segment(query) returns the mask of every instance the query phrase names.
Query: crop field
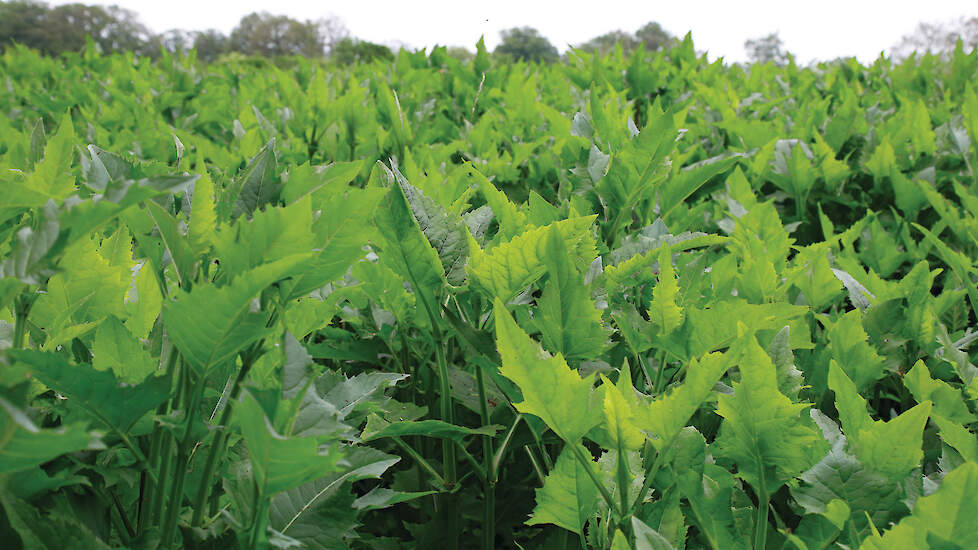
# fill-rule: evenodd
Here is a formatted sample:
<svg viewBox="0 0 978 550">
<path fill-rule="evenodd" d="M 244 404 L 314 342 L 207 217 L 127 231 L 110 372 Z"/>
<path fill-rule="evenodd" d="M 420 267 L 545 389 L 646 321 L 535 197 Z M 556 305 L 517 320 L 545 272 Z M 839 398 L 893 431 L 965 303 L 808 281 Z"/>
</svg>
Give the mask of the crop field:
<svg viewBox="0 0 978 550">
<path fill-rule="evenodd" d="M 475 59 L 463 64 L 441 48 L 343 68 L 295 57 L 277 62 L 233 56 L 210 64 L 166 53 L 158 60 L 86 51 L 51 59 L 17 46 L 0 55 L 0 543 L 3 549 L 255 549 L 968 550 L 978 548 L 978 368 L 974 365 L 978 298 L 978 52 L 912 57 L 904 62 L 840 60 L 811 67 L 710 63 L 687 38 L 668 51 L 593 56 L 578 52 L 552 65 L 500 62 L 480 47 Z"/>
</svg>

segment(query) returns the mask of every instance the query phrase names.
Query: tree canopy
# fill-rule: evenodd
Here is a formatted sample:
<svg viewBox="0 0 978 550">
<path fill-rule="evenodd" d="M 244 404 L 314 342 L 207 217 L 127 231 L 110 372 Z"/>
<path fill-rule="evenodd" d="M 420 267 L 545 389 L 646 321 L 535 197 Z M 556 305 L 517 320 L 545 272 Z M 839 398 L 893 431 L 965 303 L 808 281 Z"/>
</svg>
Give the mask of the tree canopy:
<svg viewBox="0 0 978 550">
<path fill-rule="evenodd" d="M 765 63 L 770 62 L 776 65 L 783 65 L 787 64 L 789 57 L 779 33 L 775 32 L 762 37 L 747 40 L 744 45 L 749 61 L 755 63 Z"/>
<path fill-rule="evenodd" d="M 494 54 L 509 57 L 517 60 L 539 62 L 554 62 L 560 58 L 557 50 L 546 37 L 540 35 L 537 29 L 530 27 L 516 27 L 501 31 L 501 43 L 494 49 Z"/>
</svg>

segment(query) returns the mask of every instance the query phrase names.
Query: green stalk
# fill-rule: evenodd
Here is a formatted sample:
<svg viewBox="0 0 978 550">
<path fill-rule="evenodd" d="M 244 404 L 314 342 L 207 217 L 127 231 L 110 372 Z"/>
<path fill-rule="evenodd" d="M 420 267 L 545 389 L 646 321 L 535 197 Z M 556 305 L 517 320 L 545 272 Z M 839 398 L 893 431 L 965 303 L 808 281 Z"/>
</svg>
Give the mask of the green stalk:
<svg viewBox="0 0 978 550">
<path fill-rule="evenodd" d="M 181 370 L 184 375 L 187 392 L 194 391 L 185 407 L 185 424 L 183 436 L 178 444 L 177 465 L 176 475 L 171 489 L 167 513 L 162 532 L 162 548 L 168 547 L 176 527 L 183 500 L 183 490 L 185 482 L 189 456 L 192 446 L 192 427 L 194 416 L 201 400 L 206 385 L 203 377 L 194 385 L 190 378 L 190 373 L 185 364 Z"/>
<path fill-rule="evenodd" d="M 665 360 L 667 355 L 664 349 L 660 354 L 659 358 L 659 362 L 653 386 L 653 391 L 656 396 L 661 392 L 661 387 L 663 374 L 665 369 Z"/>
<path fill-rule="evenodd" d="M 485 472 L 483 514 L 483 534 L 482 549 L 487 550 L 495 549 L 495 485 L 497 480 L 496 465 L 494 457 L 492 436 L 484 435 L 482 439 L 484 468 Z M 481 421 L 483 426 L 490 425 L 490 420 L 483 369 L 476 366 L 476 377 L 479 395 Z"/>
<path fill-rule="evenodd" d="M 450 424 L 454 424 L 451 389 L 448 366 L 445 354 L 445 342 L 439 326 L 440 319 L 435 315 L 434 311 L 423 293 L 419 293 L 418 297 L 422 302 L 430 321 L 434 340 L 439 382 L 440 412 L 441 420 Z M 442 495 L 442 509 L 447 511 L 446 518 L 448 532 L 445 537 L 448 550 L 456 550 L 458 546 L 458 515 L 454 505 L 454 495 Z M 456 458 L 454 444 L 445 438 L 442 442 L 442 453 L 445 485 L 449 490 L 453 489 L 457 481 Z"/>
<path fill-rule="evenodd" d="M 227 427 L 230 419 L 232 404 L 237 398 L 240 392 L 241 384 L 254 362 L 250 355 L 242 355 L 242 366 L 233 383 L 229 398 L 225 405 L 218 423 L 219 428 L 206 458 L 202 481 L 195 498 L 193 506 L 194 510 L 191 525 L 200 526 L 204 516 L 206 503 L 211 485 L 209 481 L 212 477 L 216 468 L 218 456 L 222 456 L 227 436 Z"/>
<path fill-rule="evenodd" d="M 24 348 L 27 325 L 27 320 L 31 308 L 33 304 L 33 298 L 27 298 L 23 296 L 19 296 L 16 300 L 14 309 L 15 317 L 14 330 L 11 348 L 17 350 Z"/>
<path fill-rule="evenodd" d="M 544 484 L 546 475 L 543 471 L 529 446 L 530 445 L 523 445 L 524 450 L 528 456 L 531 464 L 540 482 L 541 486 Z"/>
<path fill-rule="evenodd" d="M 402 450 L 414 459 L 417 464 L 435 478 L 439 485 L 439 489 L 444 489 L 446 486 L 446 481 L 429 462 L 423 458 L 420 454 L 407 444 L 399 437 L 392 437 L 392 439 L 398 446 Z"/>
<path fill-rule="evenodd" d="M 758 465 L 759 478 L 758 485 L 758 504 L 756 512 L 755 527 L 755 535 L 754 550 L 766 550 L 767 524 L 769 501 L 770 497 L 767 490 L 763 462 L 760 456 L 757 461 Z"/>
</svg>

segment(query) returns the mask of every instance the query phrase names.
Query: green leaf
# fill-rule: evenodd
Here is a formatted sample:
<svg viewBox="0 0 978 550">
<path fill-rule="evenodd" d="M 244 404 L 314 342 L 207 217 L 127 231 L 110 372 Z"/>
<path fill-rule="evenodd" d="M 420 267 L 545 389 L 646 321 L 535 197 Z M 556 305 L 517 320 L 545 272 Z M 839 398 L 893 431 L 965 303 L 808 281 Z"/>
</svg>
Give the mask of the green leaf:
<svg viewBox="0 0 978 550">
<path fill-rule="evenodd" d="M 394 165 L 392 171 L 393 186 L 399 189 L 418 226 L 430 244 L 437 252 L 448 283 L 455 286 L 463 285 L 466 277 L 465 266 L 470 251 L 465 230 L 465 226 L 460 217 L 446 210 L 407 181 Z"/>
<path fill-rule="evenodd" d="M 86 364 L 72 364 L 58 354 L 29 350 L 10 350 L 10 354 L 14 359 L 27 365 L 39 381 L 81 406 L 90 414 L 120 434 L 126 434 L 138 420 L 169 397 L 170 381 L 164 377 L 150 377 L 138 384 L 132 385 L 120 382 L 111 372 L 97 370 Z"/>
<path fill-rule="evenodd" d="M 716 384 L 732 365 L 731 357 L 725 354 L 711 353 L 698 360 L 694 359 L 687 365 L 685 381 L 667 394 L 656 399 L 641 413 L 641 420 L 637 422 L 642 429 L 655 436 L 652 443 L 659 452 L 664 452 L 672 441 L 686 425 L 689 420 L 712 393 Z"/>
<path fill-rule="evenodd" d="M 198 149 L 197 170 L 200 176 L 194 184 L 188 233 L 191 246 L 197 255 L 204 253 L 212 243 L 213 234 L 217 228 L 217 213 L 215 203 L 215 188 L 204 163 L 202 154 Z"/>
<path fill-rule="evenodd" d="M 110 315 L 106 320 L 99 324 L 95 336 L 93 351 L 93 367 L 100 371 L 111 371 L 119 381 L 129 384 L 137 384 L 157 370 L 158 362 L 154 360 L 142 345 L 118 318 Z"/>
<path fill-rule="evenodd" d="M 608 431 L 611 436 L 614 447 L 620 456 L 624 456 L 624 452 L 637 450 L 644 444 L 646 437 L 636 424 L 637 418 L 636 412 L 638 408 L 633 395 L 628 394 L 634 392 L 627 368 L 622 373 L 619 381 L 621 388 L 615 385 L 602 375 L 602 385 L 605 389 L 604 394 L 603 409 Z"/>
<path fill-rule="evenodd" d="M 648 310 L 649 319 L 657 328 L 659 334 L 668 335 L 681 326 L 684 320 L 683 310 L 680 304 L 681 300 L 678 284 L 672 264 L 672 252 L 669 246 L 660 248 L 658 261 L 659 269 L 658 282 L 653 290 L 653 297 Z"/>
<path fill-rule="evenodd" d="M 932 378 L 929 369 L 922 360 L 918 360 L 903 378 L 904 385 L 911 393 L 919 404 L 928 400 L 934 403 L 934 413 L 960 424 L 968 424 L 976 421 L 976 417 L 968 408 L 960 391 L 944 381 Z"/>
<path fill-rule="evenodd" d="M 231 217 L 236 218 L 242 214 L 253 215 L 256 210 L 271 202 L 277 200 L 281 185 L 278 180 L 277 165 L 274 151 L 275 141 L 273 137 L 249 162 L 243 173 L 229 185 L 227 196 L 234 201 Z"/>
<path fill-rule="evenodd" d="M 151 201 L 146 204 L 150 217 L 156 224 L 170 258 L 175 268 L 180 286 L 189 287 L 195 276 L 195 259 L 189 243 L 181 232 L 176 218 L 155 202 Z"/>
<path fill-rule="evenodd" d="M 68 424 L 53 428 L 40 429 L 24 412 L 0 396 L 0 474 L 20 472 L 36 467 L 62 455 L 92 447 L 96 447 L 99 442 L 97 435 L 88 431 L 83 424 Z"/>
<path fill-rule="evenodd" d="M 383 257 L 389 263 L 390 267 L 410 283 L 415 293 L 422 295 L 429 294 L 437 294 L 447 281 L 441 261 L 437 251 L 422 231 L 410 208 L 404 193 L 400 185 L 392 185 L 385 197 L 374 219 L 383 239 Z M 378 164 L 375 170 L 388 171 L 384 165 Z M 424 299 L 431 304 L 432 300 Z"/>
<path fill-rule="evenodd" d="M 70 114 L 66 112 L 63 116 L 57 132 L 47 143 L 45 147 L 43 160 L 36 164 L 33 171 L 27 178 L 24 183 L 26 187 L 41 194 L 48 199 L 54 200 L 59 203 L 76 191 L 74 179 L 68 171 L 74 156 L 74 130 Z"/>
<path fill-rule="evenodd" d="M 729 353 L 735 353 L 743 380 L 733 383 L 734 394 L 718 396 L 717 414 L 725 418 L 716 442 L 722 455 L 735 461 L 738 467 L 738 475 L 756 488 L 763 482 L 769 494 L 773 494 L 782 484 L 805 471 L 817 462 L 829 449 L 807 415 L 799 414 L 810 405 L 793 402 L 778 390 L 777 372 L 770 358 L 758 344 L 752 333 L 739 338 Z"/>
<path fill-rule="evenodd" d="M 863 313 L 858 310 L 852 310 L 842 316 L 827 328 L 826 335 L 829 341 L 829 352 L 846 374 L 856 385 L 858 391 L 863 391 L 885 375 L 884 360 L 868 342 L 868 336 L 863 327 L 862 323 Z"/>
<path fill-rule="evenodd" d="M 866 409 L 867 403 L 859 394 L 855 385 L 836 362 L 831 360 L 828 378 L 829 388 L 834 391 L 843 429 L 853 446 L 855 454 L 862 463 L 896 481 L 904 479 L 908 473 L 919 465 L 923 457 L 922 434 L 933 404 L 929 401 L 925 401 L 887 422 L 873 420 Z"/>
<path fill-rule="evenodd" d="M 498 348 L 502 361 L 501 373 L 519 386 L 523 396 L 523 401 L 515 405 L 518 411 L 539 416 L 557 435 L 570 444 L 574 444 L 601 420 L 593 411 L 596 405 L 592 400 L 593 374 L 583 380 L 576 371 L 571 370 L 561 355 L 552 356 L 546 352 L 521 329 L 506 309 L 505 305 L 497 298 L 494 307 L 496 335 Z"/>
<path fill-rule="evenodd" d="M 961 548 L 971 548 L 978 547 L 978 508 L 974 496 L 978 491 L 978 463 L 968 462 L 955 469 L 946 475 L 938 490 L 932 495 L 920 498 L 916 502 L 912 514 L 902 520 L 881 537 L 867 539 L 860 548 L 864 550 L 894 550 L 934 548 L 928 544 L 929 535 L 934 535 L 948 541 L 952 541 Z"/>
<path fill-rule="evenodd" d="M 331 447 L 325 455 L 320 452 L 318 439 L 314 437 L 302 438 L 298 437 L 286 438 L 276 433 L 258 402 L 250 392 L 245 392 L 234 411 L 245 441 L 259 491 L 262 496 L 270 497 L 280 492 L 298 487 L 336 471 L 342 455 L 338 447 Z"/>
<path fill-rule="evenodd" d="M 468 266 L 468 273 L 479 285 L 493 296 L 507 301 L 533 283 L 546 273 L 547 237 L 550 232 L 557 232 L 564 241 L 565 248 L 571 256 L 587 264 L 597 256 L 593 241 L 587 232 L 594 220 L 595 216 L 588 216 L 568 219 L 539 228 L 530 229 L 509 241 L 485 252 L 477 247 L 472 248 Z"/>
<path fill-rule="evenodd" d="M 671 542 L 657 531 L 653 529 L 636 517 L 633 516 L 631 520 L 632 530 L 635 537 L 635 550 L 676 550 Z"/>
<path fill-rule="evenodd" d="M 33 550 L 109 550 L 111 547 L 93 533 L 80 518 L 58 510 L 43 514 L 35 507 L 4 492 L 0 492 L 0 506 L 4 510 L 7 522 L 20 538 L 20 546 L 14 541 L 4 541 L 18 547 Z"/>
<path fill-rule="evenodd" d="M 553 524 L 582 535 L 585 523 L 596 510 L 599 502 L 599 493 L 586 469 L 590 467 L 597 476 L 597 469 L 592 461 L 584 465 L 575 457 L 573 451 L 567 446 L 559 456 L 553 468 L 547 476 L 543 487 L 536 490 L 536 505 L 526 525 Z M 580 450 L 585 456 L 590 456 L 590 452 L 581 445 Z"/>
<path fill-rule="evenodd" d="M 238 276 L 228 286 L 198 285 L 189 293 L 182 293 L 165 303 L 163 309 L 163 321 L 171 339 L 185 359 L 199 372 L 204 372 L 234 358 L 237 353 L 264 336 L 270 311 L 252 313 L 250 307 L 252 300 L 263 290 L 277 281 L 290 276 L 302 264 L 309 259 L 309 254 L 291 256 L 257 267 Z"/>
<path fill-rule="evenodd" d="M 272 497 L 269 508 L 269 523 L 270 527 L 299 541 L 311 549 L 326 550 L 337 547 L 346 538 L 352 538 L 356 524 L 356 516 L 352 515 L 350 523 L 343 528 L 329 521 L 341 515 L 339 508 L 351 509 L 348 497 L 352 483 L 365 479 L 377 479 L 400 459 L 395 456 L 386 454 L 369 447 L 356 447 L 349 452 L 338 470 L 305 484 L 280 493 Z M 342 534 L 336 537 L 337 530 Z"/>
<path fill-rule="evenodd" d="M 61 225 L 58 219 L 59 211 L 53 200 L 45 204 L 37 228 L 23 227 L 17 231 L 15 243 L 12 250 L 0 263 L 0 278 L 14 277 L 27 284 L 40 284 L 44 278 L 53 274 L 53 270 L 48 264 L 48 254 L 56 245 L 61 235 L 60 229 Z"/>
<path fill-rule="evenodd" d="M 594 305 L 583 276 L 574 265 L 559 232 L 553 231 L 546 237 L 547 241 L 544 260 L 549 277 L 538 303 L 539 321 L 538 326 L 541 331 L 544 345 L 550 350 L 561 353 L 567 358 L 593 358 L 598 356 L 604 348 L 607 335 L 601 323 L 601 313 Z"/>
<path fill-rule="evenodd" d="M 407 422 L 388 422 L 376 415 L 372 414 L 367 417 L 367 423 L 361 435 L 361 440 L 370 441 L 387 437 L 399 437 L 417 435 L 453 440 L 459 443 L 464 442 L 464 438 L 470 435 L 486 435 L 493 436 L 502 428 L 494 425 L 474 429 L 450 424 L 439 420 L 430 420 Z"/>
<path fill-rule="evenodd" d="M 732 496 L 734 481 L 733 474 L 714 464 L 706 464 L 702 471 L 689 470 L 681 473 L 679 483 L 683 496 L 689 501 L 691 513 L 690 520 L 699 530 L 713 550 L 748 550 L 749 534 L 737 533 L 732 507 Z"/>
</svg>

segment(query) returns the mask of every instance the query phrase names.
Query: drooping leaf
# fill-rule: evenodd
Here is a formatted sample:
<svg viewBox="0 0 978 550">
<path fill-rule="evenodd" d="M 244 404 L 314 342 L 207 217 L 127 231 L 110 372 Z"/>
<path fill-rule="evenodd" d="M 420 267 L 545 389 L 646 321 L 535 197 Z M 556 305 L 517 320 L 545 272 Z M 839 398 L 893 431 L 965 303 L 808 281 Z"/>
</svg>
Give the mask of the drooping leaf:
<svg viewBox="0 0 978 550">
<path fill-rule="evenodd" d="M 111 372 L 96 370 L 88 364 L 72 364 L 58 354 L 29 350 L 17 350 L 9 352 L 14 359 L 27 365 L 38 380 L 81 406 L 93 417 L 120 433 L 127 433 L 134 423 L 148 412 L 167 399 L 169 395 L 170 383 L 166 377 L 150 377 L 135 385 L 120 382 Z"/>
</svg>

